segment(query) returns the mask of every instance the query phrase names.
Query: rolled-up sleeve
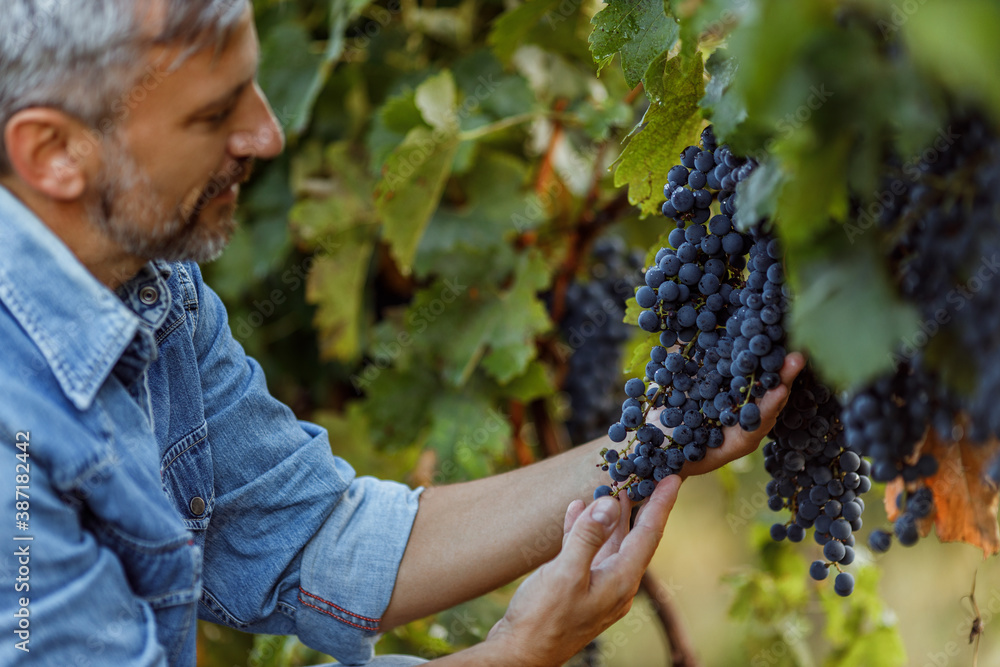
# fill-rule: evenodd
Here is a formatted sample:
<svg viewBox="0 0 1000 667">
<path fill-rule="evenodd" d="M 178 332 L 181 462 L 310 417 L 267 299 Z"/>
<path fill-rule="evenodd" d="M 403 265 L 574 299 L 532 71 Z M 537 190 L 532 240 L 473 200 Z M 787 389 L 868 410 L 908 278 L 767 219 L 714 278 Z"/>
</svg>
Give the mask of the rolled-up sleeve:
<svg viewBox="0 0 1000 667">
<path fill-rule="evenodd" d="M 223 303 L 202 281 L 197 265 L 187 265 L 197 291 L 198 306 L 194 338 L 214 470 L 212 512 L 205 538 L 203 586 L 199 617 L 250 632 L 297 635 L 304 643 L 347 664 L 363 664 L 372 659 L 381 616 L 388 604 L 417 510 L 421 488 L 356 475 L 349 463 L 332 454 L 327 432 L 315 424 L 297 420 L 290 409 L 269 394 L 261 368 L 232 337 Z"/>
</svg>

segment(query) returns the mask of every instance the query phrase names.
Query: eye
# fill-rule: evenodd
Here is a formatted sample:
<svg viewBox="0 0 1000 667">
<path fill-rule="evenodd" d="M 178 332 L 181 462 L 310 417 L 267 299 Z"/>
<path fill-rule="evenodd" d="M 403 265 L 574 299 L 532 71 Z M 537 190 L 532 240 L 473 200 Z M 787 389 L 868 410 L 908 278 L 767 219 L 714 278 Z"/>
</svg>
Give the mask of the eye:
<svg viewBox="0 0 1000 667">
<path fill-rule="evenodd" d="M 220 126 L 230 118 L 235 109 L 235 106 L 231 106 L 226 109 L 216 114 L 207 117 L 203 120 L 209 124 L 216 127 Z"/>
</svg>

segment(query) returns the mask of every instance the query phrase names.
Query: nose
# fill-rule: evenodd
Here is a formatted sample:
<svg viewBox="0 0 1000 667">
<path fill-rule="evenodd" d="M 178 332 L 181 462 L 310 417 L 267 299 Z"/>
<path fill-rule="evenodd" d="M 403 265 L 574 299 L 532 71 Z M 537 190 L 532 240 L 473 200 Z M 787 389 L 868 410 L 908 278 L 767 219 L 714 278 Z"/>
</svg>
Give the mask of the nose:
<svg viewBox="0 0 1000 667">
<path fill-rule="evenodd" d="M 270 159 L 278 156 L 283 152 L 285 145 L 285 135 L 265 95 L 256 82 L 254 81 L 251 99 L 245 122 L 245 129 L 234 132 L 231 138 L 231 151 L 234 157 L 241 158 Z"/>
</svg>

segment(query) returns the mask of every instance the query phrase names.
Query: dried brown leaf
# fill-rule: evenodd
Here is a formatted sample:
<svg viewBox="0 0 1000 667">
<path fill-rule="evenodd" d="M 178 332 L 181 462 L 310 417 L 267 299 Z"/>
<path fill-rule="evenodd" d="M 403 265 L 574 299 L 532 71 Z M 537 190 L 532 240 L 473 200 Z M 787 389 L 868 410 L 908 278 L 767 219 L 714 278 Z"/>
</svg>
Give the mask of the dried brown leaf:
<svg viewBox="0 0 1000 667">
<path fill-rule="evenodd" d="M 936 511 L 933 516 L 937 535 L 942 542 L 960 541 L 982 548 L 985 557 L 1000 553 L 1000 527 L 997 520 L 998 507 L 1000 503 L 1000 491 L 985 475 L 986 470 L 1000 449 L 1000 440 L 993 439 L 985 443 L 974 443 L 964 438 L 956 443 L 944 442 L 932 429 L 923 444 L 922 453 L 934 455 L 939 464 L 939 472 L 925 481 L 933 493 Z"/>
</svg>

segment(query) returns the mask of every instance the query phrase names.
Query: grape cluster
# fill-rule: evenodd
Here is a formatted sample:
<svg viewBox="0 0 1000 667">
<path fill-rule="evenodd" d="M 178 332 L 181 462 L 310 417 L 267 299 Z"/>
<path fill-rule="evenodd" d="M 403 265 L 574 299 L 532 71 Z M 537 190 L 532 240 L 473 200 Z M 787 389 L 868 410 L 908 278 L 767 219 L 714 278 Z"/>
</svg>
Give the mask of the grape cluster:
<svg viewBox="0 0 1000 667">
<path fill-rule="evenodd" d="M 738 230 L 732 222 L 738 206 L 736 187 L 753 173 L 756 163 L 733 155 L 727 146 L 718 146 L 710 128 L 703 133 L 700 146 L 689 146 L 681 153 L 681 163 L 669 169 L 662 212 L 677 226 L 668 236 L 669 247 L 659 249 L 635 293 L 640 328 L 658 337 L 643 377 L 627 380 L 620 418 L 607 431 L 613 443 L 626 443 L 623 449 L 606 448 L 601 465 L 611 476 L 611 484 L 598 487 L 594 497 L 625 491 L 633 501 L 648 497 L 662 478 L 679 472 L 685 463 L 701 461 L 708 449 L 722 445 L 724 426 L 754 431 L 761 427 L 761 413 L 755 401 L 781 382 L 779 373 L 786 355 L 784 318 L 789 301 L 780 245 L 762 223 L 747 231 Z M 858 496 L 870 488 L 869 465 L 848 445 L 840 420 L 841 404 L 809 369 L 800 376 L 765 448 L 765 467 L 773 477 L 768 487 L 771 510 L 791 509 L 792 519 L 772 526 L 772 538 L 801 541 L 811 526 L 827 560 L 814 563 L 813 576 L 824 579 L 831 565 L 838 569 L 854 560 L 855 531 L 860 529 L 864 503 Z M 843 596 L 854 590 L 851 574 L 840 572 L 834 589 Z"/>
<path fill-rule="evenodd" d="M 890 547 L 893 535 L 906 547 L 918 542 L 918 522 L 934 513 L 934 498 L 924 479 L 937 473 L 938 463 L 932 456 L 918 452 L 927 431 L 934 427 L 945 441 L 952 440 L 953 424 L 960 413 L 968 416 L 967 438 L 979 442 L 1000 435 L 1000 409 L 995 398 L 1000 390 L 1000 341 L 994 332 L 1000 330 L 1000 267 L 993 261 L 1000 253 L 1000 141 L 988 123 L 973 113 L 954 117 L 948 129 L 955 142 L 932 159 L 901 167 L 899 159 L 889 158 L 882 191 L 879 225 L 891 242 L 889 263 L 903 297 L 915 305 L 922 319 L 921 330 L 906 340 L 898 355 L 896 368 L 854 394 L 844 414 L 847 437 L 853 448 L 872 459 L 872 479 L 885 483 L 901 477 L 904 488 L 895 501 L 901 512 L 890 530 L 876 530 L 869 536 L 869 547 L 882 553 Z M 958 392 L 940 379 L 927 359 L 931 356 L 952 358 L 958 350 L 964 359 L 978 359 L 971 391 Z M 1000 479 L 1000 459 L 988 473 Z M 945 365 L 959 365 L 963 362 L 945 361 Z"/>
<path fill-rule="evenodd" d="M 615 393 L 621 382 L 622 345 L 631 336 L 631 327 L 624 322 L 626 302 L 632 291 L 631 286 L 643 267 L 642 253 L 630 249 L 618 237 L 608 236 L 600 239 L 594 244 L 591 260 L 588 264 L 588 280 L 574 282 L 568 287 L 565 297 L 565 316 L 560 325 L 562 337 L 573 351 L 567 362 L 566 377 L 573 379 L 564 386 L 570 401 L 570 411 L 566 424 L 572 442 L 588 442 L 604 434 L 608 423 L 617 419 L 621 407 Z"/>
<path fill-rule="evenodd" d="M 978 359 L 977 368 L 970 369 L 976 377 L 973 392 L 951 395 L 956 406 L 969 416 L 969 437 L 976 442 L 1000 436 L 1000 406 L 995 398 L 1000 390 L 1000 340 L 995 333 L 1000 329 L 1000 267 L 995 260 L 1000 254 L 1000 141 L 987 121 L 973 114 L 957 115 L 948 126 L 955 142 L 932 160 L 920 162 L 902 178 L 896 169 L 890 169 L 886 178 L 905 188 L 900 196 L 889 201 L 881 217 L 881 225 L 894 241 L 890 260 L 902 294 L 916 306 L 925 325 L 913 348 L 942 342 L 938 347 L 961 351 L 964 358 Z M 908 358 L 918 372 L 924 372 L 922 356 L 910 354 Z"/>
<path fill-rule="evenodd" d="M 879 482 L 889 482 L 901 476 L 906 488 L 897 501 L 899 508 L 904 510 L 894 524 L 893 531 L 902 545 L 910 547 L 919 539 L 916 521 L 929 515 L 933 510 L 933 498 L 929 489 L 921 485 L 921 479 L 935 475 L 938 469 L 938 462 L 929 453 L 917 457 L 917 448 L 929 428 L 935 423 L 945 437 L 949 437 L 956 409 L 950 400 L 943 384 L 924 370 L 922 364 L 912 364 L 904 362 L 892 373 L 880 378 L 854 395 L 844 410 L 845 433 L 851 446 L 872 460 L 872 479 Z M 891 543 L 890 533 L 878 529 L 869 537 L 869 546 L 877 553 L 885 552 Z"/>
<path fill-rule="evenodd" d="M 809 572 L 816 581 L 825 579 L 831 566 L 838 568 L 854 561 L 855 532 L 861 529 L 864 503 L 860 496 L 871 488 L 870 467 L 848 444 L 840 418 L 842 407 L 830 390 L 819 381 L 811 367 L 806 367 L 796 379 L 786 406 L 779 416 L 770 434 L 773 440 L 764 447 L 765 469 L 773 476 L 767 487 L 769 507 L 775 511 L 791 509 L 792 519 L 785 523 L 775 523 L 771 529 L 772 539 L 802 542 L 808 528 L 815 528 L 814 539 L 822 547 L 825 560 L 814 561 Z M 853 576 L 841 571 L 835 582 L 835 592 L 847 596 L 853 591 Z"/>
<path fill-rule="evenodd" d="M 699 462 L 708 450 L 724 443 L 722 427 L 739 425 L 747 431 L 758 429 L 762 418 L 753 400 L 781 382 L 777 373 L 784 361 L 782 310 L 786 297 L 777 244 L 760 230 L 744 233 L 733 227 L 736 185 L 752 171 L 754 163 L 735 157 L 726 146 L 717 146 L 710 129 L 703 132 L 701 146 L 689 146 L 681 155 L 681 164 L 669 169 L 663 212 L 677 224 L 668 239 L 671 247 L 661 248 L 644 274 L 644 283 L 636 292 L 636 302 L 642 309 L 637 324 L 645 331 L 659 335 L 659 344 L 652 347 L 644 377 L 629 379 L 620 419 L 608 429 L 609 438 L 618 444 L 633 436 L 624 450 L 607 449 L 603 456 L 613 484 L 600 487 L 595 495 L 614 493 L 621 487 L 635 501 L 649 496 L 660 479 L 679 472 L 685 461 Z M 671 430 L 669 436 L 648 419 L 653 409 L 659 409 L 659 424 Z M 711 217 L 711 205 L 718 200 L 721 213 Z"/>
</svg>

